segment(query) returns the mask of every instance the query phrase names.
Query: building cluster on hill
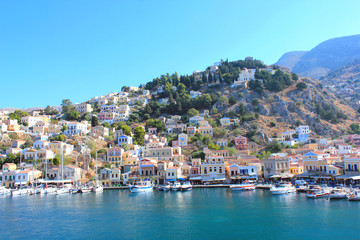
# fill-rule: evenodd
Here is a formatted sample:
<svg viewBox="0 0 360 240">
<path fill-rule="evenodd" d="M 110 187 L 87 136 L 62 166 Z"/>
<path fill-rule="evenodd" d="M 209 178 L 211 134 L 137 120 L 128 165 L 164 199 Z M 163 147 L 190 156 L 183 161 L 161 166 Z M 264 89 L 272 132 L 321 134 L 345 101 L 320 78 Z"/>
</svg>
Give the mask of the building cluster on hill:
<svg viewBox="0 0 360 240">
<path fill-rule="evenodd" d="M 244 132 L 236 131 L 242 120 L 237 117 L 220 116 L 212 107 L 210 94 L 203 94 L 200 89 L 187 88 L 179 83 L 178 87 L 167 83 L 155 85 L 159 79 L 149 85 L 151 89 L 124 86 L 123 91 L 92 98 L 80 104 L 72 104 L 69 100 L 63 101 L 62 107 L 50 107 L 27 112 L 17 111 L 0 114 L 1 151 L 0 162 L 2 169 L 0 176 L 1 186 L 14 188 L 18 186 L 42 182 L 57 184 L 62 180 L 76 184 L 98 179 L 105 186 L 114 186 L 140 180 L 149 179 L 155 184 L 164 184 L 165 182 L 188 179 L 194 184 L 215 183 L 236 183 L 247 179 L 306 178 L 350 180 L 360 180 L 360 135 L 350 135 L 337 139 L 315 138 L 308 125 L 300 125 L 295 128 L 278 133 L 278 137 L 270 139 L 265 143 L 256 142 Z M 216 63 L 205 72 L 195 72 L 189 80 L 214 82 L 222 80 L 222 63 Z M 186 115 L 161 114 L 159 108 L 163 106 L 181 109 L 187 107 L 179 105 L 182 101 L 196 105 L 201 98 L 199 110 L 190 109 Z M 254 80 L 256 68 L 243 68 L 238 73 L 238 77 L 234 81 L 233 87 L 241 86 L 246 88 L 249 81 Z M 266 68 L 259 62 L 262 69 L 274 75 L 274 70 Z M 176 83 L 177 75 L 164 77 Z M 183 82 L 188 78 L 182 77 Z"/>
</svg>

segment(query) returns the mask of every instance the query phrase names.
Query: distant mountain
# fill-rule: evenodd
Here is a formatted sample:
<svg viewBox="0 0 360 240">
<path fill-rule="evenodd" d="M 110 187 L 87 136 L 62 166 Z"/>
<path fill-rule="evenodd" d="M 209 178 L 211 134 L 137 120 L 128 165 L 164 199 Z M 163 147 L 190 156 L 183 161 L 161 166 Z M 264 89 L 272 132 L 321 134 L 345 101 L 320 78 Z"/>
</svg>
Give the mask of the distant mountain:
<svg viewBox="0 0 360 240">
<path fill-rule="evenodd" d="M 301 57 L 307 53 L 307 51 L 291 51 L 293 52 L 288 52 L 282 55 L 279 60 L 275 63 L 275 65 L 279 65 L 287 68 L 291 70 L 293 69 L 293 68 L 297 63 Z"/>
<path fill-rule="evenodd" d="M 285 65 L 282 65 L 284 60 L 279 59 L 278 63 L 282 66 L 290 66 L 294 65 L 291 70 L 296 73 L 302 76 L 310 77 L 316 79 L 327 75 L 331 71 L 333 71 L 347 64 L 351 63 L 355 60 L 360 58 L 360 35 L 352 35 L 354 36 L 349 36 L 330 39 L 321 43 L 308 52 L 301 56 L 296 63 L 294 63 L 296 54 L 290 53 L 290 60 L 286 60 L 286 56 L 285 59 Z M 281 57 L 283 58 L 286 54 Z M 287 63 L 290 62 L 291 64 Z"/>
</svg>

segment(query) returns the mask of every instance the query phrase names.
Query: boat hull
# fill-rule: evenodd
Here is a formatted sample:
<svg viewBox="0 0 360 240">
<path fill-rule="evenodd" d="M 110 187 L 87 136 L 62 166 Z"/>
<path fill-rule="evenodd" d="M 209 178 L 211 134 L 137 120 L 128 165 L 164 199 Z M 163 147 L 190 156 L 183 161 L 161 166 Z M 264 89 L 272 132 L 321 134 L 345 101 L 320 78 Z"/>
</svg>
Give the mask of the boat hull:
<svg viewBox="0 0 360 240">
<path fill-rule="evenodd" d="M 140 187 L 132 186 L 131 185 L 130 190 L 132 193 L 144 192 L 148 192 L 153 190 L 153 187 L 152 186 L 144 187 Z"/>
</svg>

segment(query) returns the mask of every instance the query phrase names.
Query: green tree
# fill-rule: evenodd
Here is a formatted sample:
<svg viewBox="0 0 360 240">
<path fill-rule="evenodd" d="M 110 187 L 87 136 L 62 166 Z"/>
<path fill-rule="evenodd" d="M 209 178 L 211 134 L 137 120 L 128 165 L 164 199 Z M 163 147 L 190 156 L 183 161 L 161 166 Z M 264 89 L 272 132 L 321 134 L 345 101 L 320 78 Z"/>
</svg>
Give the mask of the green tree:
<svg viewBox="0 0 360 240">
<path fill-rule="evenodd" d="M 229 104 L 232 105 L 236 104 L 237 101 L 235 97 L 231 96 L 229 98 Z"/>
<path fill-rule="evenodd" d="M 197 115 L 199 115 L 199 111 L 198 111 L 194 108 L 192 108 L 188 110 L 187 113 L 189 117 L 199 116 Z"/>
<path fill-rule="evenodd" d="M 146 126 L 147 128 L 151 127 L 155 127 L 157 128 L 157 132 L 159 133 L 167 131 L 166 130 L 166 128 L 164 124 L 161 120 L 157 119 L 150 119 L 146 121 Z"/>
<path fill-rule="evenodd" d="M 271 144 L 270 142 L 266 148 L 266 150 L 272 153 L 276 153 L 281 152 L 282 148 L 283 150 L 283 145 L 280 143 L 276 141 L 272 141 Z"/>
<path fill-rule="evenodd" d="M 66 138 L 67 137 L 63 134 L 61 134 L 55 137 L 56 142 L 57 141 L 65 142 Z"/>
<path fill-rule="evenodd" d="M 143 127 L 140 126 L 134 129 L 134 143 L 141 146 L 145 143 L 144 142 L 145 131 Z"/>
<path fill-rule="evenodd" d="M 91 122 L 91 126 L 94 127 L 99 125 L 99 122 L 97 116 L 92 116 Z"/>
<path fill-rule="evenodd" d="M 296 88 L 301 91 L 307 88 L 307 84 L 303 82 L 300 82 L 296 84 Z"/>
<path fill-rule="evenodd" d="M 9 114 L 9 118 L 12 119 L 17 120 L 20 125 L 21 119 L 22 117 L 29 116 L 29 114 L 28 113 L 21 110 L 15 110 L 15 111 Z"/>
</svg>

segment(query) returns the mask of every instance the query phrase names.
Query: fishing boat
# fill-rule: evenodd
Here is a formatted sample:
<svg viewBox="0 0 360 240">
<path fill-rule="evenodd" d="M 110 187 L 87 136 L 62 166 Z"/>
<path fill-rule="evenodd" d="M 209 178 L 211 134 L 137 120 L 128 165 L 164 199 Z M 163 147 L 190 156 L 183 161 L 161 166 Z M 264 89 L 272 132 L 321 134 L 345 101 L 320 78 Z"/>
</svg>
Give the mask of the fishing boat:
<svg viewBox="0 0 360 240">
<path fill-rule="evenodd" d="M 248 191 L 255 190 L 255 184 L 247 182 L 246 180 L 244 183 L 230 186 L 230 189 L 233 191 Z"/>
<path fill-rule="evenodd" d="M 188 191 L 192 190 L 192 186 L 190 182 L 188 181 L 184 182 L 181 186 L 181 190 L 184 191 Z"/>
<path fill-rule="evenodd" d="M 151 191 L 153 190 L 153 186 L 151 182 L 148 180 L 146 180 L 142 182 L 137 182 L 133 185 L 130 185 L 130 188 L 129 188 L 132 193 L 142 192 L 146 192 Z"/>
<path fill-rule="evenodd" d="M 96 185 L 98 186 L 94 186 L 92 189 L 92 191 L 97 193 L 102 192 L 103 192 L 103 187 L 100 185 Z"/>
<path fill-rule="evenodd" d="M 278 195 L 292 193 L 296 192 L 296 188 L 290 183 L 282 183 L 278 185 L 271 188 L 270 191 L 273 195 Z"/>
<path fill-rule="evenodd" d="M 333 189 L 330 193 L 329 198 L 330 200 L 343 199 L 347 199 L 347 197 L 348 193 L 341 188 L 335 188 L 337 189 Z"/>
<path fill-rule="evenodd" d="M 321 189 L 316 191 L 310 192 L 309 191 L 306 195 L 307 198 L 315 199 L 320 198 L 326 197 L 330 195 L 330 191 L 326 189 Z"/>
<path fill-rule="evenodd" d="M 179 182 L 175 182 L 171 187 L 171 190 L 174 191 L 180 191 L 181 189 L 181 184 Z"/>
</svg>

